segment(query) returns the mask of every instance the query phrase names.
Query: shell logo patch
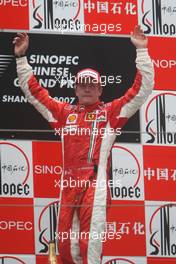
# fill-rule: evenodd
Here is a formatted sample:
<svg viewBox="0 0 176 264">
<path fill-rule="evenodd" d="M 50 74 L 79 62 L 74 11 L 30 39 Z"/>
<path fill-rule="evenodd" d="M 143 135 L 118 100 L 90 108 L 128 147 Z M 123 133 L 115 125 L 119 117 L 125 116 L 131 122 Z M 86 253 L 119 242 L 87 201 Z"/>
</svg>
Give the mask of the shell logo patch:
<svg viewBox="0 0 176 264">
<path fill-rule="evenodd" d="M 69 114 L 67 118 L 66 124 L 75 124 L 77 120 L 78 115 L 76 114 Z"/>
</svg>

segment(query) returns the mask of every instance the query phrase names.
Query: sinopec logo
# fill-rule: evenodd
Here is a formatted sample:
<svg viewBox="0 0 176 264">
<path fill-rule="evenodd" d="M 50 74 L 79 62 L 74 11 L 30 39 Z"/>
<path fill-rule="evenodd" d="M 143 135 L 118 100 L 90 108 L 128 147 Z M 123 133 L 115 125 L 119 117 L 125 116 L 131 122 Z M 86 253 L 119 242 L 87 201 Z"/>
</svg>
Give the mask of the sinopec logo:
<svg viewBox="0 0 176 264">
<path fill-rule="evenodd" d="M 165 58 L 161 59 L 152 60 L 154 64 L 154 65 L 156 68 L 169 69 L 176 68 L 176 60 L 174 59 L 170 59 L 172 60 L 164 59 Z"/>
<path fill-rule="evenodd" d="M 37 206 L 35 214 L 38 219 L 37 229 L 38 235 L 38 241 L 36 241 L 37 245 L 37 251 L 40 253 L 47 253 L 48 251 L 48 245 L 50 240 L 55 240 L 56 235 L 57 231 L 57 222 L 59 207 L 59 202 L 57 201 L 53 202 L 51 202 L 46 205 L 42 208 L 39 208 L 42 206 Z M 38 201 L 39 203 L 40 205 L 40 201 Z"/>
<path fill-rule="evenodd" d="M 151 98 L 147 104 L 145 112 L 145 126 L 147 126 L 143 129 L 147 132 L 143 135 L 144 137 L 144 142 L 150 144 L 172 145 L 176 145 L 176 116 L 174 107 L 176 103 L 176 93 L 172 92 L 167 92 L 165 93 L 161 93 L 156 95 L 152 98 Z"/>
<path fill-rule="evenodd" d="M 2 6 L 20 7 L 26 7 L 28 5 L 28 1 L 26 0 L 1 0 L 0 2 L 0 6 L 4 5 Z"/>
<path fill-rule="evenodd" d="M 146 34 L 164 36 L 176 36 L 176 26 L 175 22 L 176 18 L 176 5 L 175 1 L 171 0 L 149 0 L 151 1 L 145 0 L 138 0 L 139 14 L 139 20 L 141 20 L 141 24 L 143 27 L 145 35 Z"/>
<path fill-rule="evenodd" d="M 34 172 L 37 174 L 42 174 L 61 175 L 62 173 L 62 167 L 58 165 L 54 166 L 56 165 L 49 165 L 51 166 L 43 164 L 42 165 L 38 164 L 37 163 L 34 167 Z"/>
<path fill-rule="evenodd" d="M 176 208 L 176 204 L 172 203 L 174 204 L 169 204 L 163 205 L 159 207 L 156 210 L 156 206 L 152 208 L 147 207 L 149 208 L 147 209 L 151 211 L 147 213 L 150 214 L 148 221 L 149 219 L 149 240 L 148 238 L 149 245 L 148 250 L 149 255 L 154 256 L 176 257 L 176 229 L 175 222 Z"/>
<path fill-rule="evenodd" d="M 23 221 L 12 221 L 14 220 L 9 221 L 3 220 L 1 218 L 0 223 L 0 230 L 10 230 L 10 231 L 12 230 L 25 231 L 23 230 L 28 231 L 32 230 L 33 226 L 32 222 L 26 221 L 27 222 Z"/>
<path fill-rule="evenodd" d="M 31 180 L 29 176 L 30 172 L 30 164 L 28 156 L 26 154 L 23 149 L 19 146 L 9 142 L 0 142 L 0 162 L 1 166 L 0 175 L 0 196 L 13 197 L 27 197 L 31 195 L 31 189 L 32 183 L 29 181 Z"/>
<path fill-rule="evenodd" d="M 81 13 L 82 8 L 81 1 L 79 0 L 59 1 L 61 0 L 44 0 L 42 4 L 41 1 L 37 0 L 33 1 L 31 0 L 31 13 L 31 28 L 34 29 L 44 29 L 56 30 L 61 32 L 68 31 L 79 31 L 81 27 L 81 23 L 83 16 L 83 12 Z"/>
<path fill-rule="evenodd" d="M 132 149 L 133 150 L 129 149 L 133 146 L 126 147 L 120 146 L 114 146 L 112 152 L 112 169 L 111 178 L 113 186 L 111 186 L 111 195 L 113 200 L 120 199 L 128 200 L 133 199 L 142 199 L 143 195 L 143 184 L 141 180 L 141 170 L 140 166 L 141 162 L 139 161 L 141 154 L 141 150 L 136 148 Z"/>
</svg>

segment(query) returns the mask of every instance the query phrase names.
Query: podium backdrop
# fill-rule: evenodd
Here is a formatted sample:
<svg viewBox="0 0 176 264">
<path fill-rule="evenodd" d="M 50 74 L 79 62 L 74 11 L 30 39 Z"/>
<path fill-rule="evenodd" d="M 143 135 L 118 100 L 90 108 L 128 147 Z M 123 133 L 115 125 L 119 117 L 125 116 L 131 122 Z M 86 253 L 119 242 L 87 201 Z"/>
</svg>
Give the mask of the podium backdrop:
<svg viewBox="0 0 176 264">
<path fill-rule="evenodd" d="M 12 40 L 18 30 L 28 30 L 30 38 L 30 47 L 27 54 L 28 59 L 39 82 L 49 91 L 50 95 L 60 101 L 64 101 L 74 104 L 76 100 L 72 81 L 72 77 L 82 68 L 89 67 L 99 71 L 104 81 L 102 100 L 108 102 L 123 95 L 132 84 L 136 73 L 135 62 L 135 49 L 130 42 L 129 35 L 135 24 L 140 23 L 149 39 L 149 51 L 155 66 L 155 85 L 154 90 L 148 99 L 138 112 L 132 117 L 124 128 L 122 135 L 117 137 L 111 155 L 111 167 L 110 178 L 116 182 L 120 182 L 121 186 L 113 184 L 111 191 L 112 204 L 108 214 L 106 229 L 108 233 L 113 232 L 114 237 L 103 242 L 103 264 L 172 264 L 176 262 L 176 156 L 176 80 L 175 76 L 176 68 L 176 57 L 175 53 L 176 39 L 176 2 L 172 0 L 161 0 L 97 1 L 93 0 L 77 1 L 43 1 L 39 0 L 9 1 L 0 1 L 0 71 L 0 162 L 1 166 L 0 175 L 0 263 L 7 264 L 34 264 L 47 263 L 48 241 L 54 238 L 57 231 L 57 220 L 60 202 L 60 190 L 58 182 L 62 171 L 62 149 L 60 139 L 56 136 L 47 123 L 25 99 L 18 85 Z"/>
</svg>

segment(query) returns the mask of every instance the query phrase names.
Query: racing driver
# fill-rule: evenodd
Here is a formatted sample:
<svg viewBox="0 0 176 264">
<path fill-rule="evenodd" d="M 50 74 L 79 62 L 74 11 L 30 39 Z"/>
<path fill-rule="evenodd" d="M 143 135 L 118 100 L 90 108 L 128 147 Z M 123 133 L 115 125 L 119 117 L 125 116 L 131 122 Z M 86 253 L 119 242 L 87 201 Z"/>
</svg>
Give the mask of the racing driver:
<svg viewBox="0 0 176 264">
<path fill-rule="evenodd" d="M 137 73 L 133 84 L 122 97 L 105 104 L 98 99 L 102 95 L 101 79 L 98 72 L 90 68 L 84 69 L 77 73 L 75 84 L 75 93 L 78 98 L 78 102 L 76 105 L 60 102 L 50 97 L 47 90 L 40 86 L 34 75 L 25 55 L 29 45 L 29 36 L 25 33 L 18 33 L 12 42 L 16 45 L 14 49 L 17 65 L 17 71 L 20 86 L 29 102 L 34 106 L 51 125 L 57 131 L 61 129 L 61 136 L 63 147 L 63 171 L 62 180 L 73 180 L 77 183 L 74 187 L 68 186 L 63 189 L 61 195 L 61 203 L 59 215 L 58 230 L 58 234 L 68 234 L 65 240 L 59 238 L 59 247 L 60 257 L 63 264 L 100 264 L 102 257 L 102 240 L 101 235 L 105 230 L 107 209 L 110 202 L 110 195 L 108 185 L 108 178 L 109 157 L 112 146 L 116 137 L 116 131 L 124 126 L 128 120 L 140 107 L 145 101 L 152 91 L 154 84 L 154 67 L 148 52 L 148 40 L 139 26 L 136 26 L 131 34 L 131 41 L 136 48 L 137 55 L 136 60 Z M 73 234 L 73 232 L 80 235 L 72 238 L 69 234 Z M 100 188 L 102 182 L 107 183 L 104 188 Z M 78 128 L 82 130 L 82 134 L 78 132 Z M 98 131 L 105 131 L 103 135 Z M 79 184 L 84 181 L 85 184 Z"/>
</svg>

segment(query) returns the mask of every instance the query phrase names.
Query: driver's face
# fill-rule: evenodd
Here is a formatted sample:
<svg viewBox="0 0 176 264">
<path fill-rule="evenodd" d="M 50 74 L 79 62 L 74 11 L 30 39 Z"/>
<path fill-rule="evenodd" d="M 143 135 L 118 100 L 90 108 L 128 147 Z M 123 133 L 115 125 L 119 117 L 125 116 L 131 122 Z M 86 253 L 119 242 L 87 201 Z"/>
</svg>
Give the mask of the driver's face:
<svg viewBox="0 0 176 264">
<path fill-rule="evenodd" d="M 81 81 L 80 81 L 76 83 L 76 87 L 75 92 L 79 100 L 79 103 L 85 105 L 89 105 L 93 104 L 98 101 L 98 100 L 102 93 L 102 88 L 100 84 L 101 83 L 97 83 L 96 80 L 93 79 L 89 77 L 90 78 L 82 78 Z"/>
</svg>

